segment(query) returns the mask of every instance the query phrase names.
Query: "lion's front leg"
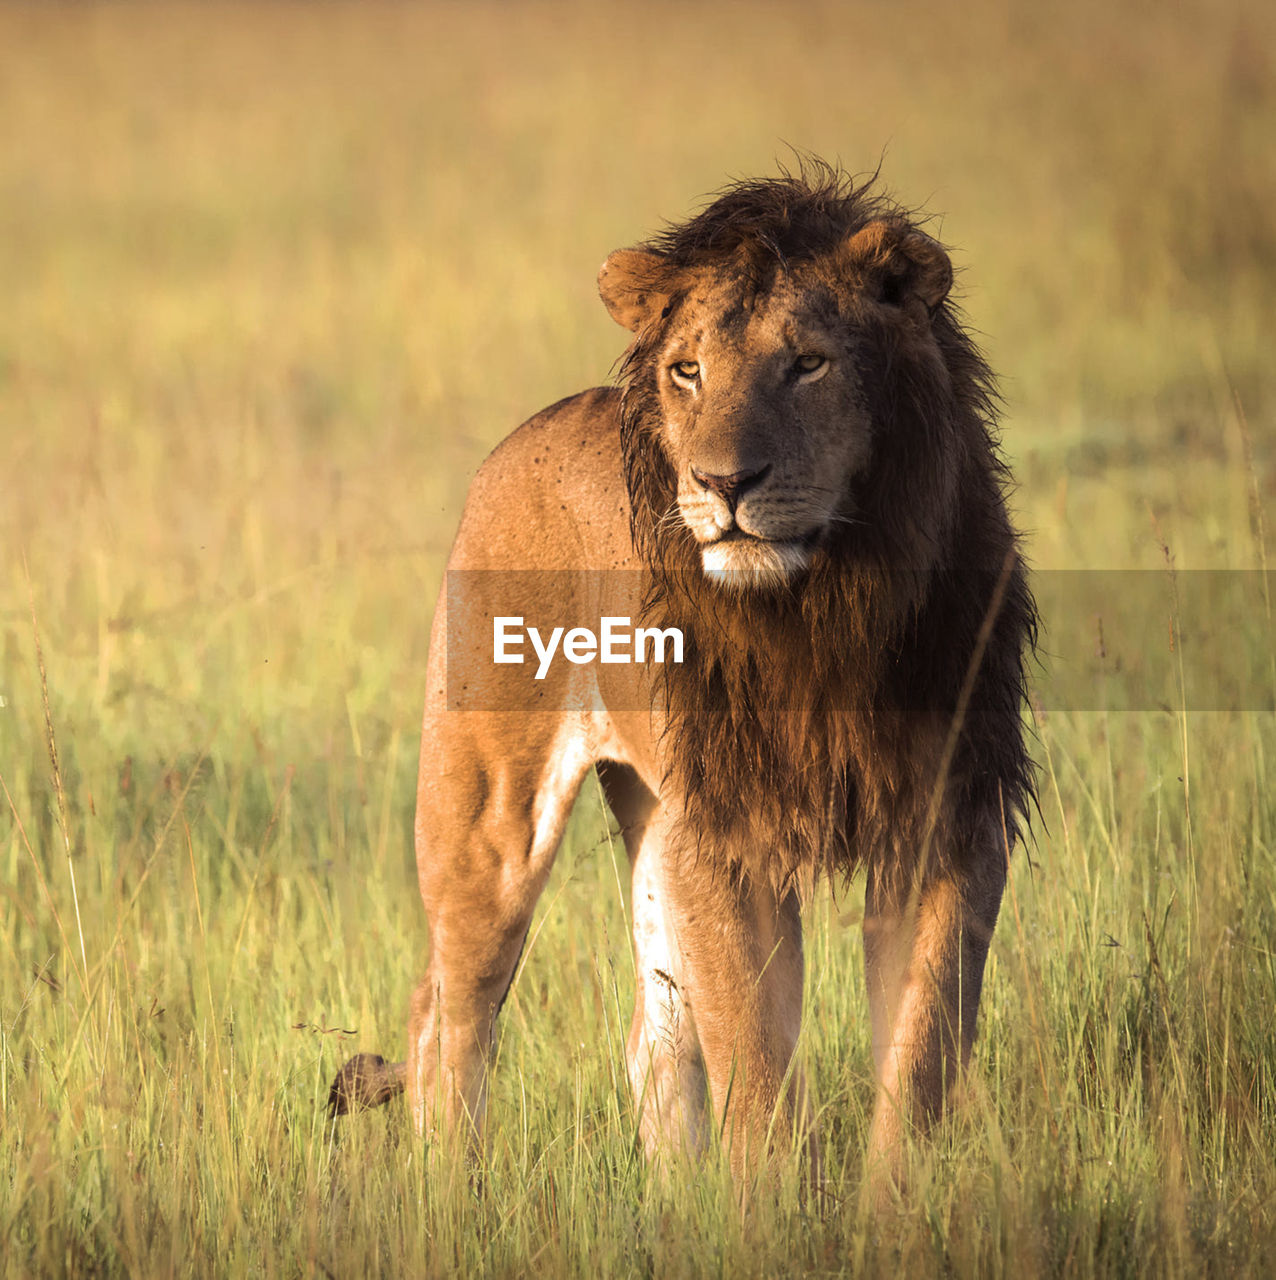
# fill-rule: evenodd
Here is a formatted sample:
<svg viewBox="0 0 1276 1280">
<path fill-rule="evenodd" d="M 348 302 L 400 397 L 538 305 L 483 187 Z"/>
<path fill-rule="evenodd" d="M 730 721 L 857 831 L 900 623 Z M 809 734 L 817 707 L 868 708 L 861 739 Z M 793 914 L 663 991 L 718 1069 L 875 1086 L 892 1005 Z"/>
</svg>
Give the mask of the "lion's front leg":
<svg viewBox="0 0 1276 1280">
<path fill-rule="evenodd" d="M 800 1027 L 803 987 L 803 955 L 799 903 L 795 892 L 779 895 L 767 884 L 752 883 L 708 857 L 685 854 L 674 868 L 666 858 L 664 874 L 668 897 L 668 918 L 680 956 L 684 997 L 694 1017 L 713 1106 L 734 1175 L 741 1180 L 788 1146 L 798 1126 L 807 1127 L 805 1082 L 795 1055 Z"/>
<path fill-rule="evenodd" d="M 707 1141 L 707 1091 L 705 1067 L 695 1023 L 685 989 L 687 981 L 670 918 L 662 868 L 664 849 L 664 823 L 658 814 L 645 829 L 634 856 L 632 904 L 636 972 L 635 1009 L 627 1045 L 628 1070 L 640 1116 L 641 1133 L 648 1156 L 655 1158 L 667 1152 L 700 1153 Z"/>
<path fill-rule="evenodd" d="M 669 815 L 633 768 L 606 760 L 598 766 L 599 777 L 622 834 L 632 865 L 632 926 L 635 961 L 635 1007 L 626 1047 L 627 1069 L 639 1118 L 641 1138 L 648 1157 L 654 1160 L 670 1153 L 698 1154 L 705 1148 L 708 1128 L 706 1078 L 695 1023 L 683 990 L 681 963 L 669 918 L 663 866 L 670 825 Z"/>
<path fill-rule="evenodd" d="M 968 852 L 953 866 L 931 872 L 920 886 L 891 884 L 879 869 L 870 869 L 866 891 L 864 943 L 874 1056 L 879 1087 L 869 1143 L 869 1182 L 881 1191 L 900 1176 L 904 1132 L 925 1132 L 941 1113 L 950 1091 L 970 1058 L 985 963 L 1004 888 L 1006 871 L 1004 852 L 990 839 L 986 847 Z"/>
</svg>

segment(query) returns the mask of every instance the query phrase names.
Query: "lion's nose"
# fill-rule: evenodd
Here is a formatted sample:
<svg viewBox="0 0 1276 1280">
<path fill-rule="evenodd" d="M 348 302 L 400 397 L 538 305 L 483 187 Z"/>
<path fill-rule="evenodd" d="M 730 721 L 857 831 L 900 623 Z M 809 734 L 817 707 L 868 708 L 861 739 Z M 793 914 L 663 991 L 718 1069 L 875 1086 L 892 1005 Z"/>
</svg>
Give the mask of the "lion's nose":
<svg viewBox="0 0 1276 1280">
<path fill-rule="evenodd" d="M 727 475 L 709 474 L 692 467 L 692 476 L 702 487 L 715 493 L 722 498 L 733 512 L 739 499 L 747 490 L 757 486 L 769 473 L 772 467 L 768 464 L 759 470 L 747 471 L 740 471 Z"/>
</svg>

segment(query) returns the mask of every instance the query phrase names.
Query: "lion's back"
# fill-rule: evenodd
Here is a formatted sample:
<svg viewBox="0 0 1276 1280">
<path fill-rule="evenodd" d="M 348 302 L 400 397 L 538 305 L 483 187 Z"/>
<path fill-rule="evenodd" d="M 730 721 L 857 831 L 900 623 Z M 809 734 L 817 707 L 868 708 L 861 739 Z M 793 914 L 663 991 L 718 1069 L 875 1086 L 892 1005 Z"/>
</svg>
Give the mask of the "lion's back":
<svg viewBox="0 0 1276 1280">
<path fill-rule="evenodd" d="M 612 388 L 594 388 L 555 403 L 522 424 L 488 455 L 471 484 L 448 568 L 455 570 L 597 570 L 635 567 L 629 529 L 629 507 L 620 446 L 620 393 Z"/>
</svg>

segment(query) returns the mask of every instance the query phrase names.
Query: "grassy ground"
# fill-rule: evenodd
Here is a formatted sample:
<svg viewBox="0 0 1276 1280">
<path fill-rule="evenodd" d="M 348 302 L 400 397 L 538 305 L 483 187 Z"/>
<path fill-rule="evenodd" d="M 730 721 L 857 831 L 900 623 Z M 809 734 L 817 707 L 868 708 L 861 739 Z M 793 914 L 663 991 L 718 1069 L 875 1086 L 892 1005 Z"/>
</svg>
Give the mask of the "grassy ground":
<svg viewBox="0 0 1276 1280">
<path fill-rule="evenodd" d="M 943 213 L 968 311 L 1005 383 L 1020 516 L 1040 567 L 1221 568 L 1261 566 L 1276 479 L 1271 300 L 1276 283 L 1274 18 L 1247 3 L 1026 5 L 662 5 L 640 9 L 493 2 L 461 6 L 7 7 L 0 11 L 0 780 L 0 1270 L 23 1274 L 958 1274 L 1272 1274 L 1276 1269 L 1276 806 L 1270 714 L 1042 712 L 1043 822 L 1016 872 L 994 948 L 970 1104 L 917 1159 L 915 1196 L 892 1217 L 865 1218 L 856 1200 L 871 1088 L 854 890 L 813 904 L 807 1054 L 825 1129 L 830 1204 L 804 1205 L 788 1168 L 742 1220 L 716 1167 L 652 1181 L 637 1156 L 620 1052 L 632 979 L 617 861 L 592 780 L 579 807 L 503 1020 L 486 1161 L 477 1182 L 422 1156 L 397 1108 L 326 1129 L 319 1107 L 330 1074 L 354 1047 L 399 1052 L 406 1002 L 427 950 L 409 848 L 416 729 L 431 605 L 468 476 L 491 444 L 539 406 L 605 377 L 623 342 L 592 292 L 596 264 L 731 175 L 770 172 L 789 142 L 882 174 L 903 197 Z"/>
</svg>

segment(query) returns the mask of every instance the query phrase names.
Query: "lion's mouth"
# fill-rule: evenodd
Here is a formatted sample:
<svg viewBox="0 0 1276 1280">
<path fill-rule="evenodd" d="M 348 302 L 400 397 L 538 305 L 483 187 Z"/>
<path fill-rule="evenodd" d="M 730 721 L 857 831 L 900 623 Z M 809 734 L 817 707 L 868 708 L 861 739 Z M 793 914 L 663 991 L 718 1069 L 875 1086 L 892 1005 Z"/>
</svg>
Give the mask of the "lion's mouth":
<svg viewBox="0 0 1276 1280">
<path fill-rule="evenodd" d="M 811 555 L 824 532 L 818 528 L 796 538 L 784 539 L 760 537 L 736 528 L 726 532 L 718 539 L 701 547 L 702 567 L 707 577 L 725 587 L 740 590 L 775 588 L 787 584 L 808 567 Z"/>
<path fill-rule="evenodd" d="M 793 546 L 802 548 L 808 551 L 813 550 L 822 538 L 824 530 L 820 527 L 816 527 L 799 536 L 786 538 L 772 537 L 748 532 L 736 526 L 725 532 L 709 546 L 736 543 L 748 543 L 775 546 Z"/>
</svg>

